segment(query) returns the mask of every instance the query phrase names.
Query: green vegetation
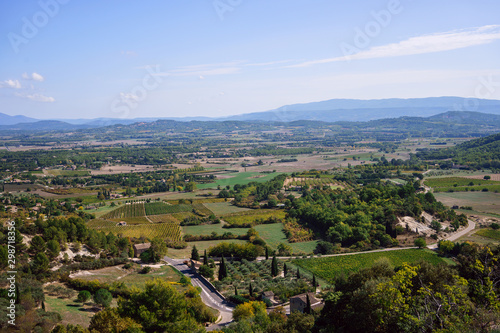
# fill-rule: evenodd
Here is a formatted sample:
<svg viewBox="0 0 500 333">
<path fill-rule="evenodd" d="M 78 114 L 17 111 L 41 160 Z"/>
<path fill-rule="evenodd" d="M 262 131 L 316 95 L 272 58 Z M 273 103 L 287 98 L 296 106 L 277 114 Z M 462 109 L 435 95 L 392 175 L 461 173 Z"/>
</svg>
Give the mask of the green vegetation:
<svg viewBox="0 0 500 333">
<path fill-rule="evenodd" d="M 145 216 L 145 211 L 144 204 L 142 203 L 136 203 L 134 204 L 126 204 L 108 213 L 101 216 L 101 218 L 108 219 L 116 219 L 132 217 L 136 217 Z"/>
<path fill-rule="evenodd" d="M 492 239 L 496 241 L 500 241 L 500 230 L 485 229 L 481 229 L 475 232 L 477 233 L 475 234 Z"/>
<path fill-rule="evenodd" d="M 361 269 L 371 267 L 379 258 L 387 258 L 393 266 L 400 266 L 404 263 L 414 264 L 423 261 L 429 262 L 433 264 L 443 263 L 441 258 L 431 251 L 412 249 L 406 250 L 400 250 L 384 252 L 364 253 L 353 255 L 346 255 L 330 257 L 307 259 L 296 259 L 291 261 L 296 265 L 301 267 L 321 278 L 332 283 L 336 277 L 342 274 L 347 275 L 351 272 L 355 272 Z"/>
</svg>

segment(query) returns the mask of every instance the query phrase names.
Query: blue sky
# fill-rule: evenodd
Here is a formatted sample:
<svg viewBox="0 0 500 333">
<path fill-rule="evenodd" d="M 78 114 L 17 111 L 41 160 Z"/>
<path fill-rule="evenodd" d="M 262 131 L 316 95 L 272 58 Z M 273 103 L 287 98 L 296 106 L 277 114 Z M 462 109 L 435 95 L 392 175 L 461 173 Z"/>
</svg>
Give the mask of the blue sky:
<svg viewBox="0 0 500 333">
<path fill-rule="evenodd" d="M 471 1 L 467 0 L 387 0 L 349 1 L 327 0 L 135 0 L 44 0 L 36 1 L 1 1 L 0 9 L 0 112 L 12 115 L 20 114 L 41 119 L 53 118 L 221 116 L 269 110 L 283 105 L 339 98 L 367 99 L 454 96 L 500 99 L 500 2 L 496 0 Z"/>
</svg>

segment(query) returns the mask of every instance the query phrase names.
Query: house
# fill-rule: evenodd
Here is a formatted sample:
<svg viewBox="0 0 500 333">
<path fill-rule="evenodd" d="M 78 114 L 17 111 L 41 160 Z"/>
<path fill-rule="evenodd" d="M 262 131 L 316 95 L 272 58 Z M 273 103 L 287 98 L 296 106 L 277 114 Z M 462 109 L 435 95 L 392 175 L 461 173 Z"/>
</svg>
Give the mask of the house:
<svg viewBox="0 0 500 333">
<path fill-rule="evenodd" d="M 305 294 L 301 294 L 291 297 L 290 300 L 290 312 L 293 313 L 291 312 L 297 311 L 304 312 L 305 309 L 307 305 L 307 296 L 309 296 L 309 300 L 311 305 L 311 309 L 314 310 L 318 310 L 324 307 L 324 303 L 316 298 L 314 293 L 303 293 Z"/>
<path fill-rule="evenodd" d="M 151 243 L 141 243 L 137 244 L 134 244 L 133 247 L 134 253 L 134 257 L 140 257 L 141 254 L 146 251 L 151 247 Z"/>
<path fill-rule="evenodd" d="M 275 296 L 273 292 L 271 291 L 266 291 L 262 293 L 262 299 L 268 299 L 273 305 L 277 303 L 275 299 Z"/>
</svg>

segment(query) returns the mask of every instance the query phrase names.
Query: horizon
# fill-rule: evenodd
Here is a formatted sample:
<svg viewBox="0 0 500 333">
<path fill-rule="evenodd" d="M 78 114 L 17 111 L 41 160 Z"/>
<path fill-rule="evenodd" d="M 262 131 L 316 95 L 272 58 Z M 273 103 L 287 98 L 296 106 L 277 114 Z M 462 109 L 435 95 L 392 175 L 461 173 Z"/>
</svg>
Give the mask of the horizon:
<svg viewBox="0 0 500 333">
<path fill-rule="evenodd" d="M 280 0 L 272 3 L 216 0 L 194 5 L 182 3 L 165 3 L 158 0 L 148 3 L 108 1 L 82 3 L 58 0 L 42 0 L 6 4 L 0 14 L 1 49 L 0 60 L 7 65 L 0 69 L 0 112 L 11 116 L 20 115 L 37 119 L 153 118 L 224 117 L 270 111 L 287 105 L 311 103 L 335 99 L 377 100 L 440 97 L 455 97 L 500 100 L 500 70 L 496 56 L 500 50 L 500 27 L 497 16 L 500 4 L 492 0 L 482 2 L 480 6 L 464 0 L 435 3 L 429 1 L 413 2 L 406 0 L 371 1 L 361 4 L 337 3 L 321 0 L 313 4 Z"/>
</svg>

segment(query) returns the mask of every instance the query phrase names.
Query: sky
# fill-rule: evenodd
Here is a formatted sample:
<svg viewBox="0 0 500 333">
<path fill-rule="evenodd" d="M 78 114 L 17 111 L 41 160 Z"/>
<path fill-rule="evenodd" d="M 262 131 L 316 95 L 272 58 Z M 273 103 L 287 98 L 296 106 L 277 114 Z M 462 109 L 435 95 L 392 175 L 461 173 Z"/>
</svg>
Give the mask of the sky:
<svg viewBox="0 0 500 333">
<path fill-rule="evenodd" d="M 351 1 L 329 0 L 73 0 L 4 1 L 0 2 L 0 112 L 10 115 L 22 115 L 42 119 L 86 118 L 189 117 L 203 116 L 214 117 L 271 110 L 286 105 L 339 98 L 368 99 L 453 96 L 500 99 L 500 0 L 362 0 Z"/>
</svg>

